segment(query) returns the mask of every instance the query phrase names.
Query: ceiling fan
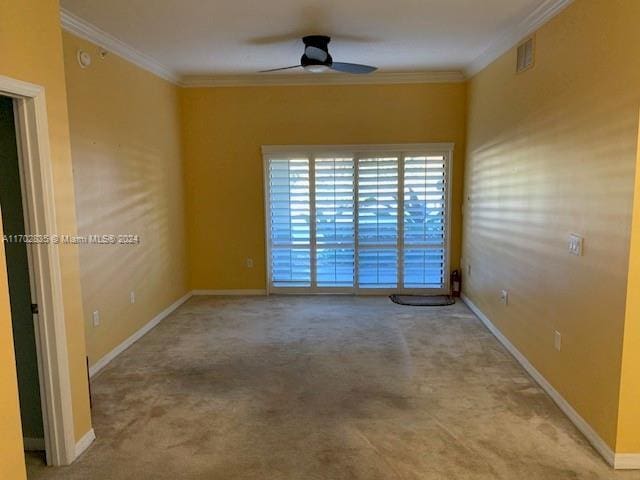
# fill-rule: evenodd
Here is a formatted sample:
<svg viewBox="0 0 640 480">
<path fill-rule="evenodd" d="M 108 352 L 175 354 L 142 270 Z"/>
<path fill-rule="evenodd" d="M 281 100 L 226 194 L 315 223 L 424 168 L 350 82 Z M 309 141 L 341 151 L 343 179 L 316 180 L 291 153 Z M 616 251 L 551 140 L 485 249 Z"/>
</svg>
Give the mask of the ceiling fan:
<svg viewBox="0 0 640 480">
<path fill-rule="evenodd" d="M 264 73 L 299 68 L 303 68 L 307 71 L 314 73 L 319 73 L 331 70 L 345 73 L 356 74 L 364 74 L 371 73 L 377 70 L 377 67 L 352 63 L 334 62 L 328 50 L 328 45 L 331 40 L 329 36 L 315 35 L 310 35 L 302 38 L 305 48 L 304 52 L 298 65 L 261 71 L 260 73 Z"/>
</svg>

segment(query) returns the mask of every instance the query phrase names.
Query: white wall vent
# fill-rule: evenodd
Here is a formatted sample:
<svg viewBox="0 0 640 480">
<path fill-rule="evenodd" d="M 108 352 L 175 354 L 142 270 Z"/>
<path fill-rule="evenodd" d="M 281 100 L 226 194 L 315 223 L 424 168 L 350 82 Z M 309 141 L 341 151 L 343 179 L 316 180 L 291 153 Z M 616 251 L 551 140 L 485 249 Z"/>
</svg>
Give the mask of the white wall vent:
<svg viewBox="0 0 640 480">
<path fill-rule="evenodd" d="M 516 71 L 519 73 L 526 71 L 534 65 L 534 57 L 535 53 L 534 48 L 534 37 L 531 37 L 519 45 L 517 51 L 517 67 Z"/>
</svg>

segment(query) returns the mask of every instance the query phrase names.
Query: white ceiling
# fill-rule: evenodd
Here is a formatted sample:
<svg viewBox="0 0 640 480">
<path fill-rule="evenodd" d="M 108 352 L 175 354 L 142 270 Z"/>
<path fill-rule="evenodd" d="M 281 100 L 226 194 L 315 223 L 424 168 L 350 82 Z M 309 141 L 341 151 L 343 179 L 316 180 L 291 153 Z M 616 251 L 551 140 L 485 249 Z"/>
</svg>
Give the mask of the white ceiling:
<svg viewBox="0 0 640 480">
<path fill-rule="evenodd" d="M 325 34 L 333 37 L 330 48 L 334 60 L 377 65 L 384 72 L 411 72 L 465 70 L 489 54 L 523 27 L 540 19 L 568 0 L 233 0 L 61 0 L 61 7 L 86 28 L 100 30 L 138 51 L 150 62 L 154 62 L 179 77 L 195 75 L 246 75 L 265 69 L 298 64 L 303 49 L 300 37 L 307 34 Z"/>
</svg>

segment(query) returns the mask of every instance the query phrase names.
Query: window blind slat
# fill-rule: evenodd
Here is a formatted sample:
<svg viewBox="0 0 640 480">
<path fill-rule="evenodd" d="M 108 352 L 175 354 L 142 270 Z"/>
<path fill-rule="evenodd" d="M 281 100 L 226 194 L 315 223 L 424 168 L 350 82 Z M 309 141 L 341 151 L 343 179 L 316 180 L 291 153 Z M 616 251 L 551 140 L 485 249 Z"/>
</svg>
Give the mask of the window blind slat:
<svg viewBox="0 0 640 480">
<path fill-rule="evenodd" d="M 317 283 L 319 287 L 353 287 L 355 263 L 354 187 L 355 171 L 353 158 L 315 158 L 315 187 L 316 243 L 318 247 L 316 254 L 316 269 Z M 340 248 L 328 248 L 339 244 Z"/>
<path fill-rule="evenodd" d="M 270 228 L 272 249 L 270 261 L 272 284 L 277 287 L 309 287 L 311 283 L 310 216 L 309 159 L 284 159 L 269 161 L 269 168 Z"/>
<path fill-rule="evenodd" d="M 395 288 L 398 282 L 397 273 L 398 254 L 397 250 L 398 234 L 398 207 L 399 161 L 398 157 L 378 157 L 376 158 L 360 158 L 358 162 L 358 241 L 360 245 L 382 248 L 360 250 L 358 259 L 359 287 L 364 288 Z"/>
<path fill-rule="evenodd" d="M 406 288 L 443 288 L 445 284 L 444 272 L 446 259 L 444 252 L 446 237 L 446 168 L 444 156 L 414 156 L 405 158 L 404 171 L 404 245 L 403 260 L 404 284 Z"/>
</svg>

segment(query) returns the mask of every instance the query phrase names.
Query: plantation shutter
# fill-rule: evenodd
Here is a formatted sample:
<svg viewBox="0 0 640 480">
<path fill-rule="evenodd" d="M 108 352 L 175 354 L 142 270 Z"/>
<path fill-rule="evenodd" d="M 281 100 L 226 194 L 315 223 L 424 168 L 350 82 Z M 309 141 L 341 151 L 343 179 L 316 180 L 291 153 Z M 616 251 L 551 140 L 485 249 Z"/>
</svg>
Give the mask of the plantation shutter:
<svg viewBox="0 0 640 480">
<path fill-rule="evenodd" d="M 406 156 L 404 163 L 404 262 L 403 267 L 405 288 L 444 288 L 445 277 L 446 205 L 446 159 L 444 155 L 424 155 L 422 156 Z"/>
<path fill-rule="evenodd" d="M 333 147 L 324 151 L 316 146 L 306 153 L 287 147 L 282 151 L 265 154 L 265 184 L 267 196 L 268 257 L 269 289 L 286 293 L 323 292 L 359 293 L 370 292 L 389 292 L 420 293 L 426 291 L 448 293 L 448 260 L 449 236 L 448 213 L 450 145 L 438 144 L 434 150 L 413 147 L 404 151 L 396 146 L 365 147 L 362 151 Z"/>
<path fill-rule="evenodd" d="M 318 287 L 353 287 L 354 283 L 355 249 L 354 200 L 354 179 L 355 175 L 353 158 L 315 158 L 315 165 L 316 276 Z"/>
<path fill-rule="evenodd" d="M 358 236 L 359 254 L 358 258 L 359 268 L 359 286 L 363 288 L 396 288 L 398 280 L 398 157 L 389 156 L 377 158 L 360 158 L 358 162 Z"/>
<path fill-rule="evenodd" d="M 269 162 L 269 175 L 268 180 L 270 204 L 271 260 L 270 267 L 273 287 L 309 287 L 311 283 L 311 238 L 310 225 L 311 219 L 309 177 L 309 158 L 297 158 L 295 159 L 274 159 Z"/>
</svg>

